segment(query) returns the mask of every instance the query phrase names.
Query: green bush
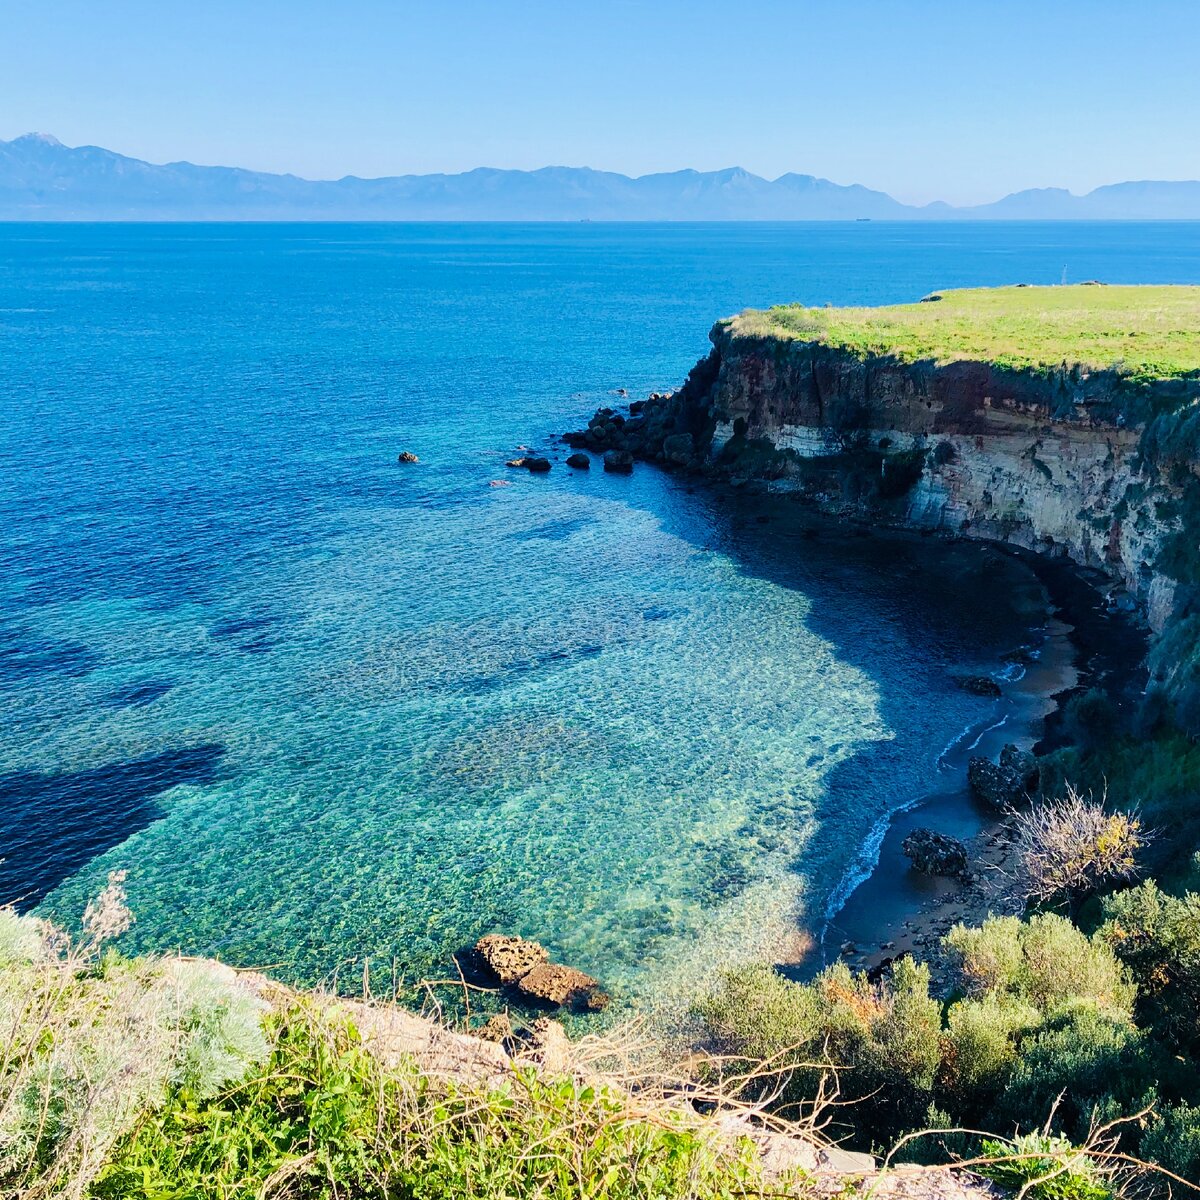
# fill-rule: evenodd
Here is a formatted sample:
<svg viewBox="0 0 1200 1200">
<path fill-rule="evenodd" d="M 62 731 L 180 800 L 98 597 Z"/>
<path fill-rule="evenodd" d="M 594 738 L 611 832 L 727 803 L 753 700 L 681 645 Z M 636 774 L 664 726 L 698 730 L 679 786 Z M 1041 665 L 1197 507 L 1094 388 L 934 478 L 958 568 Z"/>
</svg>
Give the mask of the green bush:
<svg viewBox="0 0 1200 1200">
<path fill-rule="evenodd" d="M 1036 914 L 1026 922 L 1014 917 L 991 917 L 980 927 L 955 926 L 943 940 L 955 959 L 962 987 L 969 998 L 994 994 L 1022 1002 L 1047 1015 L 1063 1005 L 1087 1001 L 1127 1018 L 1132 1014 L 1135 988 L 1125 969 L 1102 939 L 1090 938 L 1064 918 L 1055 914 Z"/>
<path fill-rule="evenodd" d="M 1054 1110 L 1056 1125 L 1073 1136 L 1085 1138 L 1095 1118 L 1105 1120 L 1135 1111 L 1156 1083 L 1156 1060 L 1145 1036 L 1128 1019 L 1084 1001 L 1059 1010 L 1038 1032 L 1021 1040 L 1019 1054 L 1010 1077 L 990 1116 L 991 1126 L 1042 1124 Z"/>
<path fill-rule="evenodd" d="M 1195 1054 L 1200 1048 L 1200 895 L 1188 892 L 1182 899 L 1165 894 L 1150 880 L 1137 887 L 1120 892 L 1104 900 L 1104 920 L 1098 934 L 1131 971 L 1139 989 L 1137 1008 L 1139 1020 L 1167 1042 L 1174 1052 Z"/>
<path fill-rule="evenodd" d="M 1164 1107 L 1154 1120 L 1142 1140 L 1141 1152 L 1145 1158 L 1189 1181 L 1200 1181 L 1200 1106 L 1195 1107 L 1181 1104 Z"/>
<path fill-rule="evenodd" d="M 929 967 L 904 959 L 895 964 L 891 978 L 877 985 L 838 962 L 807 984 L 790 983 L 771 969 L 758 966 L 725 973 L 716 992 L 697 1008 L 718 1048 L 751 1062 L 769 1061 L 772 1071 L 757 1074 L 757 1094 L 780 1092 L 783 1105 L 812 1101 L 823 1074 L 836 1073 L 842 1099 L 855 1099 L 854 1116 L 859 1128 L 884 1142 L 921 1125 L 930 1105 L 941 1056 L 941 1005 L 929 995 Z"/>
<path fill-rule="evenodd" d="M 1016 1138 L 1010 1143 L 986 1138 L 982 1145 L 982 1153 L 998 1161 L 978 1167 L 978 1172 L 1013 1194 L 1020 1194 L 1030 1200 L 1108 1200 L 1113 1194 L 1090 1159 L 1065 1138 L 1042 1134 L 1028 1134 Z"/>
<path fill-rule="evenodd" d="M 1020 1037 L 1041 1027 L 1042 1016 L 1035 1007 L 1013 997 L 989 994 L 979 999 L 957 1001 L 948 1009 L 944 1068 L 942 1074 L 943 1086 L 954 1100 L 956 1113 L 968 1115 L 976 1123 L 988 1112 L 1008 1080 L 1016 1063 Z"/>
<path fill-rule="evenodd" d="M 1107 743 L 1116 733 L 1119 725 L 1119 714 L 1117 708 L 1105 690 L 1093 688 L 1068 700 L 1063 710 L 1064 727 L 1070 740 L 1087 752 Z"/>
<path fill-rule="evenodd" d="M 217 964 L 166 959 L 125 959 L 102 943 L 129 924 L 120 879 L 113 876 L 99 900 L 88 906 L 82 939 L 74 945 L 61 930 L 43 922 L 0 909 L 0 1195 L 35 1195 L 63 1190 L 81 1195 L 111 1145 L 145 1112 L 182 1082 L 204 1097 L 242 1076 L 250 1064 L 265 1057 L 268 1048 L 259 1023 L 266 1005 L 238 983 L 232 971 Z"/>
<path fill-rule="evenodd" d="M 454 1083 L 420 1071 L 411 1062 L 390 1070 L 364 1048 L 353 1026 L 307 1005 L 296 1005 L 280 1017 L 271 1060 L 236 1086 L 205 1102 L 181 1091 L 122 1141 L 103 1171 L 93 1194 L 100 1200 L 128 1200 L 218 1196 L 225 1200 L 256 1200 L 260 1196 L 353 1197 L 357 1200 L 470 1200 L 479 1197 L 622 1200 L 646 1197 L 722 1200 L 761 1194 L 758 1164 L 748 1143 L 722 1147 L 681 1107 L 642 1114 L 630 1110 L 630 1098 L 568 1081 L 547 1081 L 525 1070 L 501 1085 Z"/>
</svg>

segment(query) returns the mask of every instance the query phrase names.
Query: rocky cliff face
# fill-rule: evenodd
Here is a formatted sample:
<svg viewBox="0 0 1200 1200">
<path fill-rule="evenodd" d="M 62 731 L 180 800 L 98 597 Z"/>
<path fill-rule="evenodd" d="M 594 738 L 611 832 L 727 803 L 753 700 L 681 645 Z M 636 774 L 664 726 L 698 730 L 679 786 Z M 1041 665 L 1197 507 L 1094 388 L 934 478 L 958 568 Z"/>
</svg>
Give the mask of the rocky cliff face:
<svg viewBox="0 0 1200 1200">
<path fill-rule="evenodd" d="M 987 362 L 905 363 L 889 357 L 863 358 L 820 343 L 737 335 L 733 322 L 720 322 L 711 333 L 714 348 L 674 394 L 652 398 L 625 420 L 602 409 L 586 432 L 570 436 L 578 444 L 623 449 L 660 462 L 723 474 L 734 481 L 801 493 L 823 508 L 844 515 L 1007 542 L 1099 569 L 1110 578 L 1112 603 L 1144 612 L 1152 628 L 1160 631 L 1172 615 L 1178 586 L 1163 564 L 1163 546 L 1179 524 L 1177 486 L 1142 453 L 1142 426 L 1126 414 L 1188 399 L 1195 382 L 1160 384 L 1163 396 L 1140 395 L 1135 406 L 1116 373 L 1064 369 L 1049 376 L 1011 370 Z"/>
</svg>

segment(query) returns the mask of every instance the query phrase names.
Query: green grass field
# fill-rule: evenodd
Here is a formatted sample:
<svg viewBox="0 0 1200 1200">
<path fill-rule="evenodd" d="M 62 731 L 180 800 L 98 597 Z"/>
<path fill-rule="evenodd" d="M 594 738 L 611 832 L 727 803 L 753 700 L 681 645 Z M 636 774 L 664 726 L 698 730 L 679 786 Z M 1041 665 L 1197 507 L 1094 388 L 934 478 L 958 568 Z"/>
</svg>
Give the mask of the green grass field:
<svg viewBox="0 0 1200 1200">
<path fill-rule="evenodd" d="M 811 308 L 796 304 L 743 312 L 728 323 L 735 335 L 816 341 L 864 355 L 893 355 L 905 361 L 930 359 L 940 363 L 967 360 L 989 361 L 1017 370 L 1057 370 L 1064 364 L 1094 369 L 1116 368 L 1135 381 L 1149 382 L 1200 374 L 1200 286 L 1105 286 L 1088 284 L 1071 286 L 982 288 L 940 292 L 938 301 L 870 308 Z"/>
</svg>

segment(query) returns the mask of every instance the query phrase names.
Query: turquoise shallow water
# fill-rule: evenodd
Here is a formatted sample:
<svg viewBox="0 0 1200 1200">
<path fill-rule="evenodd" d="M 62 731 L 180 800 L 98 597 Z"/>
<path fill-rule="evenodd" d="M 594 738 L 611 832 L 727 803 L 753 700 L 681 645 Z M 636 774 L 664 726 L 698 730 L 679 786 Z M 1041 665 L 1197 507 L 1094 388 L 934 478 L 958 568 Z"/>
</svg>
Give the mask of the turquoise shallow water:
<svg viewBox="0 0 1200 1200">
<path fill-rule="evenodd" d="M 870 226 L 344 226 L 0 226 L 0 893 L 62 916 L 73 914 L 110 868 L 128 867 L 137 946 L 181 946 L 310 981 L 359 972 L 364 954 L 412 979 L 447 974 L 454 950 L 492 928 L 528 933 L 630 998 L 687 986 L 716 962 L 746 954 L 788 955 L 797 928 L 821 912 L 879 818 L 928 789 L 942 747 L 989 708 L 948 680 L 951 669 L 993 669 L 1002 651 L 1034 636 L 1028 607 L 1000 599 L 1024 574 L 969 550 L 807 534 L 788 517 L 644 468 L 629 477 L 505 471 L 514 447 L 571 427 L 620 386 L 635 394 L 676 384 L 702 351 L 711 321 L 742 306 L 788 299 L 860 303 L 905 300 L 940 286 L 1074 277 L 1191 282 L 1200 276 L 1200 232 L 1189 226 Z M 399 449 L 418 452 L 420 465 L 397 466 Z"/>
</svg>

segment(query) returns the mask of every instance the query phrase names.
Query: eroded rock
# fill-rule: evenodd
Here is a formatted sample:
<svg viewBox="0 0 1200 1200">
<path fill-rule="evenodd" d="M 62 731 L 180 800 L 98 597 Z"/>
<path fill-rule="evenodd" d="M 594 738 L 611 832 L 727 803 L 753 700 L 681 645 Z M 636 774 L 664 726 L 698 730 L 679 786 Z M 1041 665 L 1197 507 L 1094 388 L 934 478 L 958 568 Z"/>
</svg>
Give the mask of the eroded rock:
<svg viewBox="0 0 1200 1200">
<path fill-rule="evenodd" d="M 955 676 L 955 681 L 961 689 L 971 694 L 991 698 L 999 698 L 1002 693 L 999 685 L 992 677 L 978 675 L 970 676 Z"/>
<path fill-rule="evenodd" d="M 518 981 L 535 967 L 549 959 L 549 953 L 540 943 L 513 935 L 495 933 L 486 935 L 475 944 L 475 951 L 502 983 L 510 984 Z"/>
<path fill-rule="evenodd" d="M 603 469 L 607 472 L 628 474 L 632 473 L 633 465 L 633 456 L 629 451 L 612 449 L 605 452 L 603 460 Z"/>
<path fill-rule="evenodd" d="M 1005 810 L 1024 803 L 1038 785 L 1040 773 L 1035 756 L 1010 744 L 1003 747 L 998 764 L 980 756 L 970 759 L 968 766 L 968 782 L 973 794 L 999 810 Z"/>
<path fill-rule="evenodd" d="M 567 466 L 575 469 L 586 470 L 590 469 L 591 461 L 589 456 L 581 452 L 570 454 L 565 461 Z"/>
<path fill-rule="evenodd" d="M 964 879 L 969 876 L 969 864 L 966 844 L 956 838 L 925 828 L 920 828 L 909 834 L 902 843 L 902 849 L 916 870 L 924 874 Z"/>
<path fill-rule="evenodd" d="M 414 464 L 420 461 L 418 456 L 414 453 L 410 451 L 403 451 L 398 456 L 398 462 L 402 464 Z"/>
<path fill-rule="evenodd" d="M 608 997 L 601 991 L 597 980 L 577 969 L 548 962 L 541 962 L 520 978 L 516 985 L 518 990 L 524 995 L 542 1002 L 560 1006 L 581 1007 L 591 1010 L 600 1010 L 608 1004 Z"/>
</svg>

